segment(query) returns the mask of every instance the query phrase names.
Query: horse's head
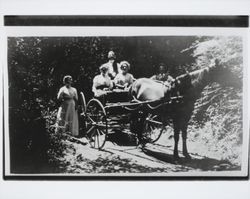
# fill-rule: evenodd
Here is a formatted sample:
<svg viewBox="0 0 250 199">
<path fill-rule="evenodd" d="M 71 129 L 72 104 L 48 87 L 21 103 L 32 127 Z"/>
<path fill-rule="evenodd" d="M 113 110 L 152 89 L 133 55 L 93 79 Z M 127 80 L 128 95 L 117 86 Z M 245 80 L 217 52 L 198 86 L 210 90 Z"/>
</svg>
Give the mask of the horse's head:
<svg viewBox="0 0 250 199">
<path fill-rule="evenodd" d="M 213 73 L 212 72 L 211 80 L 218 83 L 222 86 L 231 86 L 237 88 L 241 88 L 242 86 L 242 82 L 238 76 L 233 73 L 230 69 L 221 63 L 217 60 L 215 60 L 215 64 L 212 66 L 210 66 L 210 70 L 211 69 Z"/>
</svg>

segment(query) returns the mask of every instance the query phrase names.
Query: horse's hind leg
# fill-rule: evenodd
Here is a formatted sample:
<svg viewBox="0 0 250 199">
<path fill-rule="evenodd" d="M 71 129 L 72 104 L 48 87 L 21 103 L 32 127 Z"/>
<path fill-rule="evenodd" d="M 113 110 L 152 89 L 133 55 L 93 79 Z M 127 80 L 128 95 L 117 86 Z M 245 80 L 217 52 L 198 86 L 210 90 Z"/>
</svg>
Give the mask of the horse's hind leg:
<svg viewBox="0 0 250 199">
<path fill-rule="evenodd" d="M 136 113 L 132 113 L 131 116 L 130 128 L 131 132 L 137 136 L 139 143 L 143 142 L 142 141 L 143 135 L 143 126 L 145 118 L 145 115 L 140 112 L 134 112 Z"/>
</svg>

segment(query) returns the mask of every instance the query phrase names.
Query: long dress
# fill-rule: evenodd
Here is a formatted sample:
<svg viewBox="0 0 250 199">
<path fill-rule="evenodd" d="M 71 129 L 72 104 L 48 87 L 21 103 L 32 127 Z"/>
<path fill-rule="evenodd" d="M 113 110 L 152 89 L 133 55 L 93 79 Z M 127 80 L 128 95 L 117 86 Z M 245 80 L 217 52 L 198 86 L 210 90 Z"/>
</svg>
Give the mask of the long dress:
<svg viewBox="0 0 250 199">
<path fill-rule="evenodd" d="M 78 100 L 77 90 L 75 88 L 71 87 L 68 88 L 65 86 L 61 88 L 60 89 L 57 96 L 58 99 L 63 99 L 63 102 L 62 102 L 60 107 L 59 108 L 57 116 L 57 124 L 58 128 L 62 129 L 63 132 L 69 131 L 74 136 L 78 136 L 79 134 L 79 130 L 78 113 L 77 113 L 75 100 Z"/>
</svg>

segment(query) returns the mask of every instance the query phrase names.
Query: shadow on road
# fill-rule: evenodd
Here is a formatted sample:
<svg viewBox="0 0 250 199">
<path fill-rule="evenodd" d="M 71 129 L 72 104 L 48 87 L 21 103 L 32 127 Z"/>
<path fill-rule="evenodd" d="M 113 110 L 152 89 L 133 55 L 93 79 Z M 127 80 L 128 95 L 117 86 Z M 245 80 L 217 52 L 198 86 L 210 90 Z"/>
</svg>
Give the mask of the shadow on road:
<svg viewBox="0 0 250 199">
<path fill-rule="evenodd" d="M 108 134 L 108 136 L 107 140 L 110 141 L 115 144 L 121 146 L 136 146 L 137 144 L 137 140 L 135 135 L 131 133 L 128 133 L 130 134 L 124 132 L 120 130 L 115 129 L 111 131 L 113 132 L 112 134 Z"/>
<path fill-rule="evenodd" d="M 120 150 L 116 149 L 112 149 L 112 150 L 121 152 L 128 155 L 135 156 L 135 157 L 154 162 L 163 162 L 181 166 L 183 170 L 179 170 L 184 172 L 184 166 L 187 170 L 192 169 L 203 171 L 226 171 L 239 170 L 242 168 L 238 165 L 234 165 L 230 162 L 225 160 L 220 160 L 199 155 L 195 154 L 190 154 L 192 157 L 191 161 L 182 156 L 177 160 L 173 158 L 173 151 L 170 146 L 164 146 L 160 144 L 155 143 L 150 146 L 146 145 L 142 150 L 144 154 L 149 157 L 141 156 L 140 154 L 136 154 L 123 149 Z M 136 136 L 130 133 L 126 133 L 120 130 L 113 130 L 113 133 L 108 135 L 108 139 L 107 140 L 118 146 L 137 146 Z M 110 150 L 104 150 L 107 152 Z"/>
<path fill-rule="evenodd" d="M 184 157 L 180 157 L 178 160 L 178 161 L 173 158 L 173 153 L 169 154 L 157 151 L 157 150 L 144 147 L 143 151 L 146 155 L 151 156 L 159 160 L 163 161 L 167 163 L 176 164 L 189 167 L 194 169 L 198 169 L 202 171 L 225 171 L 234 170 L 238 170 L 242 169 L 238 166 L 232 164 L 228 161 L 224 160 L 219 160 L 211 158 L 206 157 L 202 157 L 200 156 L 199 158 L 193 157 L 190 159 L 189 160 Z M 190 154 L 191 156 L 193 155 L 191 154 Z"/>
</svg>

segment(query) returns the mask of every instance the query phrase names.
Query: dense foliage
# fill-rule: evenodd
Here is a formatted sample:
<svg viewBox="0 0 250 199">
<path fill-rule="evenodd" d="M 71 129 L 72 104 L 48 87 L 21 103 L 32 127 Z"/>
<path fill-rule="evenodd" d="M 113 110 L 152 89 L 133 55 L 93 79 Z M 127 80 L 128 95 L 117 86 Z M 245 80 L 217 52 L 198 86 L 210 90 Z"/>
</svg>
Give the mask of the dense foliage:
<svg viewBox="0 0 250 199">
<path fill-rule="evenodd" d="M 109 50 L 114 50 L 117 57 L 117 61 L 127 60 L 131 65 L 131 72 L 136 78 L 143 77 L 151 77 L 156 71 L 156 67 L 161 63 L 165 63 L 174 77 L 185 72 L 187 70 L 192 70 L 209 65 L 211 59 L 216 58 L 221 60 L 237 74 L 242 78 L 242 42 L 240 38 L 230 37 L 182 37 L 167 37 L 14 37 L 8 38 L 8 59 L 9 81 L 9 112 L 11 158 L 11 168 L 13 172 L 52 172 L 51 168 L 47 166 L 54 162 L 55 157 L 61 155 L 65 146 L 62 142 L 65 138 L 55 133 L 50 127 L 55 121 L 56 110 L 58 106 L 56 99 L 57 92 L 62 85 L 62 80 L 63 76 L 68 74 L 73 76 L 74 82 L 74 86 L 77 90 L 85 93 L 88 101 L 92 96 L 91 88 L 93 77 L 98 73 L 100 64 L 107 62 L 107 54 Z M 222 89 L 215 93 L 211 92 L 219 85 L 210 85 L 206 90 L 207 93 L 203 95 L 202 99 L 206 98 L 207 106 L 196 110 L 195 118 L 192 122 L 196 129 L 201 128 L 200 123 L 206 126 L 207 121 L 212 122 L 220 118 L 221 124 L 237 138 L 242 133 L 241 122 L 241 109 L 242 97 L 240 91 Z M 201 112 L 207 116 L 200 119 L 196 116 Z M 234 125 L 235 130 L 231 132 L 230 128 Z M 200 105 L 205 101 L 198 101 Z M 221 95 L 225 95 L 222 100 Z M 224 106 L 219 106 L 220 102 Z M 225 121 L 225 117 L 230 117 Z M 234 117 L 230 116 L 234 113 Z M 231 126 L 226 123 L 229 122 Z"/>
<path fill-rule="evenodd" d="M 212 83 L 205 88 L 199 100 L 197 101 L 195 111 L 191 123 L 189 132 L 193 134 L 195 142 L 198 140 L 203 143 L 201 144 L 211 151 L 218 153 L 225 159 L 229 160 L 234 163 L 240 165 L 241 161 L 241 152 L 243 128 L 243 115 L 242 86 L 237 89 L 230 87 L 222 87 L 216 83 Z M 243 73 L 243 48 L 242 39 L 239 37 L 211 37 L 209 38 L 199 38 L 190 48 L 194 48 L 193 55 L 196 59 L 194 66 L 199 67 L 207 66 L 212 60 L 217 59 L 223 66 L 231 70 L 238 78 L 239 83 L 243 85 L 242 79 Z M 209 152 L 205 153 L 209 155 Z"/>
</svg>

